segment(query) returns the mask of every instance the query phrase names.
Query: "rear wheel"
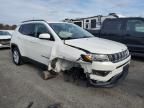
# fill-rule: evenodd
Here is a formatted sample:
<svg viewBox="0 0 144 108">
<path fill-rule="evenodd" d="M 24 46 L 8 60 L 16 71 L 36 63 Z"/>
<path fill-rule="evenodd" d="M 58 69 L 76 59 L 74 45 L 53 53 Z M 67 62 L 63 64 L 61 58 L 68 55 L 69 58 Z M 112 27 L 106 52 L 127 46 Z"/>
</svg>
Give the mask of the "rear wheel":
<svg viewBox="0 0 144 108">
<path fill-rule="evenodd" d="M 21 65 L 22 63 L 22 58 L 20 53 L 18 49 L 19 48 L 15 48 L 12 50 L 12 54 L 13 62 L 17 65 Z"/>
</svg>

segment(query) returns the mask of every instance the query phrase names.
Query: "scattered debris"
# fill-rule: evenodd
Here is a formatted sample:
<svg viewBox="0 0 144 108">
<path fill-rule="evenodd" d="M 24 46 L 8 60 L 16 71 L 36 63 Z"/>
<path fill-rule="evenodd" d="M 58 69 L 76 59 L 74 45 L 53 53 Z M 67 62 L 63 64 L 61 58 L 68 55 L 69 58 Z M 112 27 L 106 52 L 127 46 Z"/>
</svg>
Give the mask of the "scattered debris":
<svg viewBox="0 0 144 108">
<path fill-rule="evenodd" d="M 62 108 L 62 104 L 60 103 L 55 103 L 57 104 L 49 105 L 48 108 Z"/>
<path fill-rule="evenodd" d="M 46 80 L 53 78 L 57 76 L 57 74 L 55 74 L 52 72 L 47 71 L 43 71 L 42 76 L 43 79 Z"/>
<path fill-rule="evenodd" d="M 34 103 L 35 102 L 29 102 L 28 106 L 25 108 L 31 108 Z"/>
</svg>

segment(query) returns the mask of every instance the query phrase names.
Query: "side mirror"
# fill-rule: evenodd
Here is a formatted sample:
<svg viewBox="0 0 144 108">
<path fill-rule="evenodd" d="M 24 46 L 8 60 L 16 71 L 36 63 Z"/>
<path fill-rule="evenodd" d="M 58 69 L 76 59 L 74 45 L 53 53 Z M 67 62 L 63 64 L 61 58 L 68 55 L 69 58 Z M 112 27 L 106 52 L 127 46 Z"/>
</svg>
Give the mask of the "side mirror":
<svg viewBox="0 0 144 108">
<path fill-rule="evenodd" d="M 46 39 L 46 40 L 50 39 L 50 34 L 46 33 L 43 33 L 39 35 L 39 39 Z"/>
</svg>

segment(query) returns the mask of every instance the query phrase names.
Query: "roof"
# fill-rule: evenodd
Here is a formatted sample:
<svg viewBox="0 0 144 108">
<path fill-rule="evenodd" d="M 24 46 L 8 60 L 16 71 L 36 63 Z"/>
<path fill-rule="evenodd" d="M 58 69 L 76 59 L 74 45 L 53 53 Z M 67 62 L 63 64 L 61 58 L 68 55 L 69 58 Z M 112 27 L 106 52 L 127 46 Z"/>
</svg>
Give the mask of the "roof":
<svg viewBox="0 0 144 108">
<path fill-rule="evenodd" d="M 125 19 L 144 19 L 143 17 L 122 17 L 124 18 L 119 18 L 115 19 L 107 18 L 107 20 L 112 20 Z"/>
<path fill-rule="evenodd" d="M 30 20 L 22 21 L 21 23 L 29 22 L 36 21 L 41 21 L 48 22 L 45 20 L 41 19 L 38 19 L 34 20 Z"/>
<path fill-rule="evenodd" d="M 40 19 L 36 19 L 34 20 L 28 20 L 20 22 L 22 23 L 26 23 L 31 22 L 35 21 L 33 22 L 38 21 L 42 21 L 48 23 L 68 23 L 66 22 L 61 22 L 63 21 L 59 22 L 53 22 L 49 21 L 51 22 L 44 20 Z"/>
</svg>

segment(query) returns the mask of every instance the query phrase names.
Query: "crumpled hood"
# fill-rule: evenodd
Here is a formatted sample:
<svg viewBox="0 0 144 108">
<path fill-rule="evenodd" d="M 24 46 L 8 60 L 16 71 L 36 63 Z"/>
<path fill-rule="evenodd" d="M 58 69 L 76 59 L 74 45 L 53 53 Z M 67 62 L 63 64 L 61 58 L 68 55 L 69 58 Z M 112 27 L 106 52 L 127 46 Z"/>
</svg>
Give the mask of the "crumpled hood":
<svg viewBox="0 0 144 108">
<path fill-rule="evenodd" d="M 65 44 L 80 48 L 88 51 L 92 53 L 103 54 L 112 54 L 117 53 L 123 51 L 127 49 L 127 47 L 123 44 L 109 40 L 95 37 L 93 38 L 83 38 L 79 39 L 65 40 Z"/>
</svg>

